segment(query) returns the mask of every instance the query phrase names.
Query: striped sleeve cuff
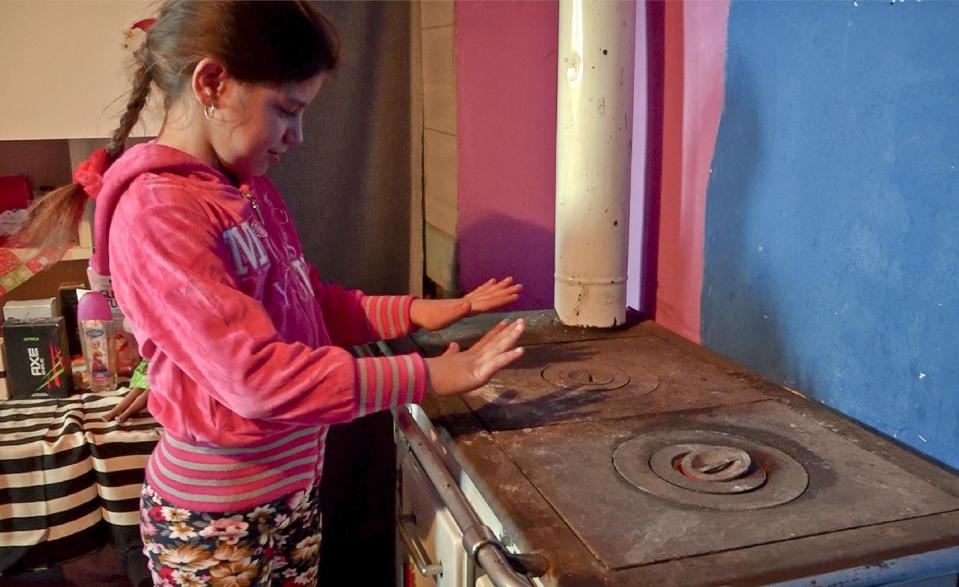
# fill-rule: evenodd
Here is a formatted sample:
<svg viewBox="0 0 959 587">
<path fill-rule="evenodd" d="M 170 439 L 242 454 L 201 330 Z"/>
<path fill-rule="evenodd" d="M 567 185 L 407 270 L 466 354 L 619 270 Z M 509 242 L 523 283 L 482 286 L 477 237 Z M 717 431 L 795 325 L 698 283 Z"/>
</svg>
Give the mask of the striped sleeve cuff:
<svg viewBox="0 0 959 587">
<path fill-rule="evenodd" d="M 356 360 L 356 374 L 357 390 L 354 413 L 355 419 L 371 413 L 393 408 L 403 404 L 420 403 L 423 399 L 427 388 L 428 376 L 425 360 L 418 354 L 404 354 L 395 356 L 377 357 L 364 357 Z"/>
<path fill-rule="evenodd" d="M 413 296 L 365 296 L 361 302 L 368 321 L 377 335 L 382 340 L 386 340 L 399 337 L 409 333 L 413 330 L 412 323 L 410 319 L 410 310 L 413 300 Z"/>
</svg>

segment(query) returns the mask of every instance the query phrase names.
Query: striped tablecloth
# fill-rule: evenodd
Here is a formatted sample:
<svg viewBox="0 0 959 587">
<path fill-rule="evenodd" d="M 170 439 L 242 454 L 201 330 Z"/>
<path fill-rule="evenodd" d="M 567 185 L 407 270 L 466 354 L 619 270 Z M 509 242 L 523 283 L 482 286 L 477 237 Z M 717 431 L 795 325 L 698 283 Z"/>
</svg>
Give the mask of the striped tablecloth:
<svg viewBox="0 0 959 587">
<path fill-rule="evenodd" d="M 0 574 L 53 566 L 95 551 L 111 540 L 121 549 L 135 549 L 138 541 L 139 496 L 147 460 L 160 435 L 159 425 L 144 411 L 120 424 L 114 421 L 105 422 L 100 418 L 116 405 L 126 390 L 101 394 L 88 393 L 61 399 L 13 400 L 0 402 Z"/>
</svg>

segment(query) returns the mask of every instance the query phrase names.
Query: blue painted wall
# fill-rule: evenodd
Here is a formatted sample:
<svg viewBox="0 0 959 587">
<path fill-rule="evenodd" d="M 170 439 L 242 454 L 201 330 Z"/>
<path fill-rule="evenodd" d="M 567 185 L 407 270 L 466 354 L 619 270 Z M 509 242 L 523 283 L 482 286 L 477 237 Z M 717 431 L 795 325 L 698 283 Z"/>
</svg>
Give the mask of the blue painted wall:
<svg viewBox="0 0 959 587">
<path fill-rule="evenodd" d="M 861 0 L 838 2 L 733 2 L 730 9 L 725 104 L 707 197 L 705 269 L 702 303 L 703 344 L 834 408 L 954 468 L 959 466 L 959 2 Z"/>
</svg>

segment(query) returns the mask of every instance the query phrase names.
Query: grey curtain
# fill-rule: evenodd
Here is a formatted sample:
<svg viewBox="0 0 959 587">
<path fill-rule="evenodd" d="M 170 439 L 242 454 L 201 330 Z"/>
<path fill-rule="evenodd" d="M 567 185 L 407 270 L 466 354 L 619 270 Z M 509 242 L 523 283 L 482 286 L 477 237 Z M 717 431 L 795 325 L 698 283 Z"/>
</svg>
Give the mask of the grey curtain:
<svg viewBox="0 0 959 587">
<path fill-rule="evenodd" d="M 410 288 L 411 163 L 410 94 L 410 4 L 406 2 L 315 2 L 316 6 L 335 24 L 341 39 L 341 65 L 306 114 L 304 125 L 305 141 L 270 173 L 287 200 L 305 248 L 306 258 L 318 266 L 323 279 L 372 293 L 406 293 Z"/>
</svg>

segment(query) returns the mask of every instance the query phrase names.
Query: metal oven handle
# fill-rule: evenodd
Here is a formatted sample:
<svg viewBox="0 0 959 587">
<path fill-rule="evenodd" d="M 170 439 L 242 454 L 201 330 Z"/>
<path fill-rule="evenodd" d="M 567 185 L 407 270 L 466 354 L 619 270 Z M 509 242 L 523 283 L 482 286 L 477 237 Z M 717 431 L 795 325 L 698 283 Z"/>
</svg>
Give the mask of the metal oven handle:
<svg viewBox="0 0 959 587">
<path fill-rule="evenodd" d="M 429 440 L 416 423 L 406 406 L 396 409 L 395 416 L 398 427 L 405 436 L 413 452 L 440 498 L 449 511 L 460 530 L 464 535 L 464 546 L 474 560 L 480 564 L 492 582 L 497 587 L 530 587 L 531 583 L 528 578 L 514 571 L 508 559 L 505 549 L 489 528 L 484 525 L 467 501 L 458 484 L 443 463 Z"/>
<path fill-rule="evenodd" d="M 413 564 L 421 575 L 425 577 L 440 576 L 443 571 L 442 562 L 432 563 L 423 545 L 416 535 L 415 522 L 415 517 L 410 514 L 398 516 L 397 524 L 400 536 L 406 548 L 412 559 Z"/>
</svg>

